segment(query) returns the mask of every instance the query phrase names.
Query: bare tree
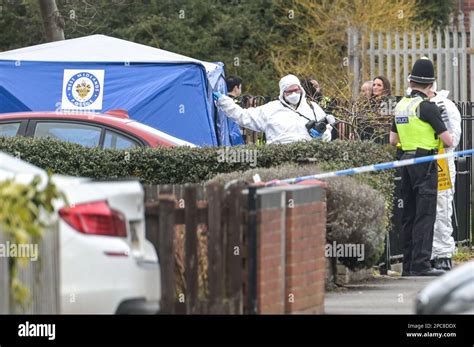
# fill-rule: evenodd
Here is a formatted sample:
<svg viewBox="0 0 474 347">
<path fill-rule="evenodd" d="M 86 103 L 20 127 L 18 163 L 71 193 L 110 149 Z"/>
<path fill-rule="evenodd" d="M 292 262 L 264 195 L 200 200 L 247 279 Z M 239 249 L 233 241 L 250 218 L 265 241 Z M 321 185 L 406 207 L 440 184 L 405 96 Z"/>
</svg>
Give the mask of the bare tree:
<svg viewBox="0 0 474 347">
<path fill-rule="evenodd" d="M 39 0 L 40 9 L 44 27 L 46 34 L 47 39 L 49 42 L 63 40 L 65 39 L 63 30 L 64 26 L 64 20 L 60 15 L 58 10 L 57 5 L 55 0 Z"/>
</svg>

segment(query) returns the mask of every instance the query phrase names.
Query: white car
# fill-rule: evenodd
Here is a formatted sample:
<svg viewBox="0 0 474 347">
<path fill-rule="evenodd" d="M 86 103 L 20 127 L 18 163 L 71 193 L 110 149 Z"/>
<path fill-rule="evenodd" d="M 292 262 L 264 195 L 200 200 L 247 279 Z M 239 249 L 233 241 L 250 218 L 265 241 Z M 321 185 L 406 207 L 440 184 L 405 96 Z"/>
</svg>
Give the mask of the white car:
<svg viewBox="0 0 474 347">
<path fill-rule="evenodd" d="M 450 271 L 431 282 L 417 295 L 416 310 L 417 314 L 443 315 L 452 314 L 474 314 L 474 259 L 456 267 Z"/>
<path fill-rule="evenodd" d="M 144 192 L 138 181 L 127 181 L 100 182 L 84 178 L 53 175 L 52 179 L 57 188 L 64 193 L 69 203 L 69 208 L 62 201 L 55 206 L 58 216 L 60 244 L 60 313 L 71 314 L 107 314 L 122 313 L 155 314 L 159 309 L 159 301 L 161 297 L 160 275 L 158 258 L 154 247 L 145 237 L 144 201 Z M 36 175 L 42 176 L 42 182 L 46 182 L 47 176 L 45 171 L 35 166 L 0 152 L 0 180 L 14 177 L 17 182 L 27 183 Z"/>
</svg>

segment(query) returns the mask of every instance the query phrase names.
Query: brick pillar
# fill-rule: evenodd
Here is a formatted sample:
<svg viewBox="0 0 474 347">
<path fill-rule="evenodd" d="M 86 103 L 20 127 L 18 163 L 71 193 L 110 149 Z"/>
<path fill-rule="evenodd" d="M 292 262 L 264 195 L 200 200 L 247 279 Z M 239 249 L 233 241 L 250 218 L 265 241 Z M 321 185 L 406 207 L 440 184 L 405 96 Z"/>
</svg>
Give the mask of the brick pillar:
<svg viewBox="0 0 474 347">
<path fill-rule="evenodd" d="M 257 222 L 258 242 L 257 281 L 258 313 L 279 314 L 284 313 L 284 306 L 283 302 L 284 290 L 284 276 L 282 264 L 284 254 L 282 254 L 282 240 L 280 227 L 282 210 L 278 207 L 261 208 L 257 215 Z M 273 194 L 277 196 L 269 198 L 277 199 L 281 194 Z"/>
<path fill-rule="evenodd" d="M 297 186 L 293 185 L 259 189 L 258 194 L 259 199 L 258 204 L 257 226 L 258 238 L 258 270 L 257 280 L 258 312 L 275 314 L 282 313 L 323 313 L 323 305 L 325 282 L 325 259 L 324 254 L 326 235 L 326 201 L 325 190 L 319 185 L 303 186 Z"/>
<path fill-rule="evenodd" d="M 286 233 L 287 237 L 286 284 L 287 298 L 285 308 L 285 313 L 324 313 L 325 267 L 326 213 L 325 191 L 319 186 L 307 186 L 302 189 L 298 189 L 288 192 L 288 200 L 292 202 L 293 207 L 287 208 L 287 228 Z"/>
</svg>

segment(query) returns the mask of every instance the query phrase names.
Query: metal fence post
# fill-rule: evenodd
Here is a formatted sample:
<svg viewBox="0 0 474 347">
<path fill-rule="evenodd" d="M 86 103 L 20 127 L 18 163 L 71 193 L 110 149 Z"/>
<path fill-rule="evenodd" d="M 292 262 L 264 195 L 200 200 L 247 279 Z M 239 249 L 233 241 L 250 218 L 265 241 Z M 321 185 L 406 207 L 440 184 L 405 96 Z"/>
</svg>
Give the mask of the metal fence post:
<svg viewBox="0 0 474 347">
<path fill-rule="evenodd" d="M 470 186 L 470 175 L 467 158 L 461 157 L 457 159 L 457 176 L 455 184 L 456 187 L 455 192 L 455 216 L 453 213 L 453 221 L 454 229 L 453 236 L 456 242 L 463 244 L 466 243 L 470 243 Z"/>
</svg>

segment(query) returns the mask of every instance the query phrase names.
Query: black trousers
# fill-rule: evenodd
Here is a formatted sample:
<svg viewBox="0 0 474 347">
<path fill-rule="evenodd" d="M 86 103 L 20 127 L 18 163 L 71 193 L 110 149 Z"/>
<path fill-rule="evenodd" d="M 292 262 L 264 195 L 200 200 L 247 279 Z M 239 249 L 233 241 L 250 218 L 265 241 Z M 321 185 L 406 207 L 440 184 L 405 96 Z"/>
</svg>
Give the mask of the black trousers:
<svg viewBox="0 0 474 347">
<path fill-rule="evenodd" d="M 403 264 L 403 272 L 423 272 L 429 270 L 431 267 L 430 261 L 432 250 L 434 226 L 436 215 L 438 178 L 437 161 L 401 167 L 401 175 L 402 179 L 401 190 L 401 196 L 403 201 L 402 226 Z M 404 153 L 402 159 L 414 158 L 416 154 L 410 154 Z"/>
</svg>

